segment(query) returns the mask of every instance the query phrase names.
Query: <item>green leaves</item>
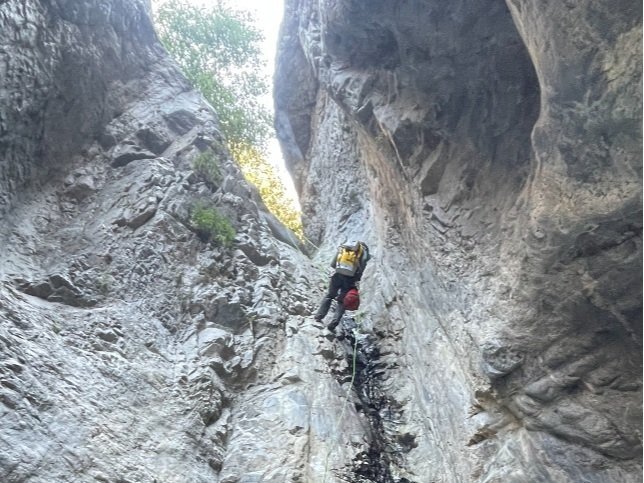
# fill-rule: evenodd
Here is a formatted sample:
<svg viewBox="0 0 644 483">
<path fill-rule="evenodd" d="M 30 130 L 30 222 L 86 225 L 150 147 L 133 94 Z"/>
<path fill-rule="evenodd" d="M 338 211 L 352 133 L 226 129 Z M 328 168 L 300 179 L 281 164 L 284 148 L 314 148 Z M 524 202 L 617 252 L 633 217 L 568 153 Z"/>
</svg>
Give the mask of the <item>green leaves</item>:
<svg viewBox="0 0 644 483">
<path fill-rule="evenodd" d="M 193 168 L 195 171 L 204 182 L 212 188 L 216 187 L 221 181 L 222 177 L 218 161 L 214 152 L 210 149 L 208 149 L 200 154 L 193 160 Z"/>
<path fill-rule="evenodd" d="M 196 203 L 192 210 L 190 220 L 191 225 L 203 241 L 211 241 L 218 245 L 226 247 L 230 247 L 236 234 L 234 229 L 228 219 L 224 216 L 220 214 L 216 207 L 202 203 Z"/>
<path fill-rule="evenodd" d="M 295 233 L 299 238 L 303 240 L 303 229 L 299 213 L 295 207 L 294 201 L 287 196 L 285 187 L 277 173 L 276 168 L 263 157 L 262 153 L 250 146 L 236 146 L 233 152 L 242 172 L 248 181 L 256 186 L 266 206 L 281 222 Z"/>
<path fill-rule="evenodd" d="M 271 117 L 266 107 L 261 104 L 260 97 L 268 93 L 268 84 L 259 46 L 264 36 L 253 24 L 252 17 L 247 13 L 232 9 L 222 2 L 216 2 L 210 7 L 197 6 L 181 0 L 176 2 L 164 2 L 157 10 L 155 20 L 160 39 L 170 54 L 177 62 L 188 79 L 197 87 L 219 115 L 223 133 L 229 142 L 264 146 L 271 130 Z"/>
<path fill-rule="evenodd" d="M 293 200 L 289 198 L 275 168 L 266 158 L 266 143 L 272 133 L 272 116 L 261 100 L 268 92 L 268 83 L 260 48 L 263 35 L 255 25 L 251 15 L 231 8 L 223 1 L 213 1 L 210 7 L 197 6 L 183 0 L 162 2 L 155 15 L 156 26 L 161 41 L 187 77 L 217 112 L 221 129 L 229 149 L 248 181 L 257 187 L 268 209 L 289 228 L 302 238 L 302 227 L 299 213 Z M 216 161 L 207 151 L 194 160 L 193 166 L 198 175 L 211 186 L 218 186 L 220 174 Z"/>
</svg>

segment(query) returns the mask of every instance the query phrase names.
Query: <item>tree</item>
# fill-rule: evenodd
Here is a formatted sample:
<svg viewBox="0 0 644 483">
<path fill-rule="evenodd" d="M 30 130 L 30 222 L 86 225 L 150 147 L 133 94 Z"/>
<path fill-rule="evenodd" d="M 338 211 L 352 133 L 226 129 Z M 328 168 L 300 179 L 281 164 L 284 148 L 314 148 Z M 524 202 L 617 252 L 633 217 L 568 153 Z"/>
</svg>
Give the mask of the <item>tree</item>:
<svg viewBox="0 0 644 483">
<path fill-rule="evenodd" d="M 161 3 L 155 15 L 155 22 L 161 41 L 187 77 L 201 92 L 219 114 L 222 131 L 230 145 L 245 144 L 260 147 L 264 146 L 271 129 L 271 115 L 259 99 L 269 91 L 259 46 L 263 36 L 254 25 L 250 14 L 232 9 L 220 1 L 209 7 L 193 5 L 183 0 Z"/>
<path fill-rule="evenodd" d="M 303 231 L 299 213 L 295 208 L 295 202 L 287 196 L 285 188 L 282 181 L 278 175 L 274 166 L 266 161 L 261 152 L 251 147 L 247 147 L 238 151 L 236 157 L 241 170 L 247 180 L 256 186 L 263 200 L 267 207 L 284 225 L 288 227 L 301 239 L 303 239 Z"/>
<path fill-rule="evenodd" d="M 221 128 L 229 149 L 248 181 L 257 187 L 264 202 L 270 211 L 287 226 L 302 237 L 302 230 L 300 217 L 293 200 L 288 196 L 275 167 L 266 158 L 266 143 L 272 131 L 272 116 L 260 100 L 269 92 L 259 45 L 263 37 L 249 13 L 235 10 L 221 0 L 208 7 L 192 5 L 184 0 L 161 3 L 155 15 L 155 22 L 161 41 L 187 77 L 201 92 L 218 114 Z"/>
</svg>

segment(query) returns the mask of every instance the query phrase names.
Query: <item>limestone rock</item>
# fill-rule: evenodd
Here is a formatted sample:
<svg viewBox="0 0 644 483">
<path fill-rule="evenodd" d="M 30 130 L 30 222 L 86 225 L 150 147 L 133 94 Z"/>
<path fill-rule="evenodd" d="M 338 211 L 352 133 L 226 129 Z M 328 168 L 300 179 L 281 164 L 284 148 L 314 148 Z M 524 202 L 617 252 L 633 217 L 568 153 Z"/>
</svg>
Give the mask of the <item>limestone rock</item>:
<svg viewBox="0 0 644 483">
<path fill-rule="evenodd" d="M 289 232 L 267 213 L 225 149 L 216 114 L 167 58 L 152 28 L 147 0 L 0 0 L 0 480 L 4 482 L 321 482 L 641 482 L 642 347 L 641 216 L 641 7 L 629 1 L 529 2 L 287 0 L 276 73 L 276 128 L 303 205 L 310 260 Z M 362 310 L 347 314 L 334 336 L 311 317 L 325 290 L 331 253 L 344 237 L 366 240 L 373 255 L 361 282 Z M 198 201 L 214 203 L 237 233 L 230 248 L 200 241 L 189 221 Z M 205 183 L 192 168 L 195 158 L 208 149 L 220 165 L 221 183 Z"/>
<path fill-rule="evenodd" d="M 314 481 L 329 461 L 338 467 L 358 451 L 365 428 L 348 415 L 341 426 L 336 416 L 347 395 L 321 357 L 314 355 L 317 332 L 305 317 L 314 291 L 315 268 L 290 239 L 287 230 L 265 214 L 224 147 L 213 109 L 192 89 L 164 53 L 152 30 L 145 1 L 6 1 L 0 4 L 0 70 L 3 74 L 0 101 L 0 393 L 0 480 L 4 482 L 111 481 L 146 483 L 268 480 L 290 478 Z M 198 200 L 209 200 L 228 218 L 237 234 L 231 249 L 200 242 L 190 223 L 190 212 Z M 222 183 L 218 186 L 207 185 L 191 169 L 195 157 L 209 149 L 220 164 Z M 340 432 L 346 425 L 356 436 L 350 447 L 341 442 Z"/>
</svg>

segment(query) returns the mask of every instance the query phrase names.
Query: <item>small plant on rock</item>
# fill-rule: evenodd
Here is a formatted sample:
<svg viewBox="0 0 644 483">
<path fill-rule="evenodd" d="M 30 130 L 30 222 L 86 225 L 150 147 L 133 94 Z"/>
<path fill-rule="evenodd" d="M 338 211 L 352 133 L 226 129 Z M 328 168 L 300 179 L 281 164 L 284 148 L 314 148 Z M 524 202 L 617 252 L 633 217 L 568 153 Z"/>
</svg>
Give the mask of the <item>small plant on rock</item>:
<svg viewBox="0 0 644 483">
<path fill-rule="evenodd" d="M 218 245 L 226 247 L 230 247 L 236 234 L 229 220 L 216 209 L 216 207 L 207 205 L 202 203 L 198 203 L 193 207 L 190 219 L 190 223 L 200 238 L 204 241 L 211 241 Z"/>
<path fill-rule="evenodd" d="M 203 181 L 212 187 L 216 187 L 221 181 L 222 177 L 219 165 L 215 153 L 210 149 L 207 150 L 199 154 L 194 160 L 192 166 L 195 171 Z"/>
<path fill-rule="evenodd" d="M 103 272 L 98 278 L 95 283 L 96 287 L 101 294 L 105 296 L 111 291 L 114 282 L 114 278 L 107 272 Z"/>
</svg>

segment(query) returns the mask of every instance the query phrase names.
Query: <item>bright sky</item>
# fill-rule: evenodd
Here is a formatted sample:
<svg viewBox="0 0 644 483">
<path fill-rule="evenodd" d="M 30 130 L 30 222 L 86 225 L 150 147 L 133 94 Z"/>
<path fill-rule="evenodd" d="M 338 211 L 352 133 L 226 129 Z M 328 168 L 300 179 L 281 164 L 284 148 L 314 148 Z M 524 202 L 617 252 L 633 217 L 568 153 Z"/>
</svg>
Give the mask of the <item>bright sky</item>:
<svg viewBox="0 0 644 483">
<path fill-rule="evenodd" d="M 240 10 L 245 10 L 251 12 L 256 20 L 258 28 L 262 29 L 265 35 L 263 49 L 267 65 L 267 75 L 270 85 L 270 94 L 265 101 L 268 108 L 273 112 L 272 88 L 272 84 L 279 30 L 282 19 L 284 8 L 283 0 L 236 0 L 229 4 Z M 269 143 L 269 154 L 271 162 L 278 167 L 284 183 L 288 191 L 297 202 L 297 196 L 290 175 L 286 169 L 278 143 L 276 139 L 272 139 Z"/>
</svg>

